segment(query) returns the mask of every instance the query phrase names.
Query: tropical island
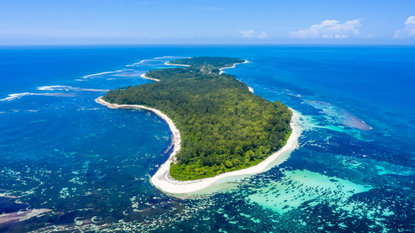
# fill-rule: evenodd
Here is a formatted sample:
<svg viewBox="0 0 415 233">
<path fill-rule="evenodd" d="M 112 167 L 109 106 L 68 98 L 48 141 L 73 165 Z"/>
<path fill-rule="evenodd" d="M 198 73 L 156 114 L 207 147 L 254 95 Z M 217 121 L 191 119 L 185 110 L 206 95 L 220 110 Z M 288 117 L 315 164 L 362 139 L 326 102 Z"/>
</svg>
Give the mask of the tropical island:
<svg viewBox="0 0 415 233">
<path fill-rule="evenodd" d="M 159 81 L 142 85 L 124 87 L 108 91 L 105 96 L 98 98 L 97 102 L 115 108 L 131 108 L 135 106 L 155 112 L 168 122 L 175 138 L 175 148 L 168 162 L 163 165 L 166 171 L 163 179 L 172 179 L 176 181 L 193 181 L 216 176 L 220 174 L 245 169 L 259 164 L 285 145 L 293 131 L 290 123 L 293 112 L 286 106 L 278 101 L 271 102 L 250 92 L 247 85 L 239 81 L 232 75 L 220 73 L 220 69 L 234 66 L 235 63 L 244 63 L 243 59 L 220 57 L 195 57 L 168 62 L 168 64 L 187 65 L 186 67 L 151 70 L 143 77 Z"/>
</svg>

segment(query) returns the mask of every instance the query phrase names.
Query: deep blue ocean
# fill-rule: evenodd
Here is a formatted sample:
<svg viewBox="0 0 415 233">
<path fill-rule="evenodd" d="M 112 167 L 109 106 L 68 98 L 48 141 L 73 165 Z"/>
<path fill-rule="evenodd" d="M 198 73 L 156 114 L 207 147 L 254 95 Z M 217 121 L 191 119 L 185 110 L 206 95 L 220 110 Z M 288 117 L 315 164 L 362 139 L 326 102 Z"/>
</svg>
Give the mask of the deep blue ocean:
<svg viewBox="0 0 415 233">
<path fill-rule="evenodd" d="M 415 47 L 371 46 L 339 47 L 301 46 L 67 46 L 0 47 L 0 232 L 7 232 L 196 232 L 415 232 Z M 298 147 L 285 162 L 264 173 L 252 176 L 238 183 L 235 188 L 208 194 L 188 197 L 167 195 L 151 185 L 149 178 L 168 157 L 171 135 L 168 125 L 156 115 L 147 111 L 109 109 L 93 101 L 110 89 L 153 82 L 139 76 L 151 69 L 168 68 L 164 62 L 189 56 L 225 56 L 243 58 L 250 62 L 225 71 L 254 88 L 254 93 L 272 101 L 278 100 L 301 113 L 302 132 Z"/>
</svg>

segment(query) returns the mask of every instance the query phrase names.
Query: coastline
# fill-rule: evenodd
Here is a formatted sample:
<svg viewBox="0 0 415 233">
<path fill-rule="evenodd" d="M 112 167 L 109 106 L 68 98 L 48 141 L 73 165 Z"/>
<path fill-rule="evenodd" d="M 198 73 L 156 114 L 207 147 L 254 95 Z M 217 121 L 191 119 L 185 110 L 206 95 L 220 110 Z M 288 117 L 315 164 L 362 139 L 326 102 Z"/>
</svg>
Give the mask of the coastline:
<svg viewBox="0 0 415 233">
<path fill-rule="evenodd" d="M 296 148 L 299 135 L 296 131 L 296 124 L 295 120 L 298 114 L 293 109 L 293 114 L 290 125 L 292 129 L 292 133 L 287 141 L 286 145 L 260 163 L 254 166 L 240 170 L 220 174 L 214 177 L 197 180 L 187 181 L 178 181 L 173 179 L 169 174 L 170 168 L 170 164 L 176 160 L 176 154 L 180 151 L 181 145 L 181 139 L 179 131 L 172 120 L 167 115 L 156 109 L 140 105 L 124 105 L 112 104 L 102 100 L 102 95 L 94 101 L 113 109 L 142 109 L 150 111 L 161 117 L 168 125 L 173 134 L 172 139 L 172 143 L 174 146 L 173 150 L 166 162 L 161 165 L 157 171 L 151 178 L 151 183 L 159 189 L 165 192 L 175 194 L 183 194 L 190 193 L 202 190 L 227 177 L 239 176 L 256 174 L 264 172 L 270 169 L 270 165 L 285 152 L 290 152 Z"/>
<path fill-rule="evenodd" d="M 234 63 L 232 67 L 228 67 L 220 68 L 220 73 L 218 74 L 220 74 L 224 73 L 223 69 L 226 69 L 235 68 L 237 64 L 242 64 L 250 62 L 246 60 L 244 62 L 240 63 Z M 177 64 L 168 64 L 168 62 L 164 63 L 165 65 L 180 66 L 184 66 L 188 67 L 191 65 Z M 145 76 L 145 74 L 141 75 L 141 77 L 152 80 L 156 81 L 160 81 L 157 79 L 149 78 Z M 248 86 L 248 90 L 252 93 L 254 93 L 254 92 L 253 88 Z"/>
<path fill-rule="evenodd" d="M 180 64 L 170 64 L 167 62 L 163 64 L 167 65 L 178 66 L 183 66 L 190 67 L 190 65 Z"/>
<path fill-rule="evenodd" d="M 218 69 L 220 70 L 220 73 L 218 74 L 220 74 L 224 73 L 223 69 L 226 69 L 235 68 L 237 64 L 242 64 L 250 62 L 247 60 L 243 61 L 245 62 L 239 63 L 234 63 L 232 67 L 226 67 Z"/>
<path fill-rule="evenodd" d="M 142 78 L 152 80 L 157 82 L 161 81 L 158 79 L 150 78 L 145 75 L 147 74 L 142 74 L 141 76 Z"/>
<path fill-rule="evenodd" d="M 168 163 L 168 170 L 170 167 L 170 163 L 176 159 L 175 155 L 180 151 L 181 145 L 181 139 L 179 130 L 176 127 L 172 120 L 166 115 L 160 111 L 156 109 L 140 105 L 121 105 L 109 103 L 103 100 L 102 97 L 104 96 L 101 96 L 96 99 L 95 98 L 95 102 L 103 105 L 109 108 L 114 109 L 142 109 L 153 112 L 154 113 L 163 119 L 168 125 L 173 135 L 172 137 L 173 151 L 167 160 L 164 164 L 160 166 L 159 170 Z"/>
<path fill-rule="evenodd" d="M 151 178 L 151 182 L 154 186 L 163 191 L 167 193 L 178 194 L 183 194 L 196 192 L 205 189 L 222 180 L 226 178 L 233 177 L 243 176 L 255 174 L 262 173 L 272 168 L 271 164 L 284 153 L 289 153 L 294 150 L 297 146 L 298 139 L 299 135 L 296 131 L 296 124 L 295 119 L 298 118 L 298 114 L 293 110 L 293 114 L 290 125 L 292 129 L 292 133 L 287 141 L 286 145 L 275 152 L 263 161 L 257 165 L 244 169 L 220 174 L 214 177 L 206 178 L 198 180 L 186 181 L 179 181 L 175 180 L 169 175 L 170 165 L 172 161 L 175 161 L 171 157 L 159 168 L 155 175 Z"/>
<path fill-rule="evenodd" d="M 226 181 L 226 179 L 224 178 L 237 177 L 261 173 L 266 171 L 273 167 L 273 162 L 280 158 L 282 154 L 289 153 L 297 147 L 299 132 L 296 132 L 296 118 L 298 118 L 298 114 L 292 108 L 293 115 L 291 119 L 290 126 L 292 128 L 292 132 L 285 146 L 284 146 L 257 165 L 240 170 L 223 173 L 213 177 L 196 180 L 186 181 L 180 181 L 173 179 L 170 175 L 170 167 L 171 163 L 176 161 L 176 154 L 181 150 L 181 139 L 179 131 L 172 120 L 166 115 L 159 110 L 141 105 L 121 105 L 108 103 L 101 98 L 104 96 L 99 96 L 95 101 L 112 109 L 142 109 L 153 112 L 159 116 L 168 124 L 172 134 L 172 143 L 174 147 L 172 152 L 166 162 L 161 165 L 155 174 L 151 177 L 150 182 L 156 187 L 162 191 L 173 194 L 183 194 L 192 193 L 206 189 L 214 184 Z M 246 59 L 243 63 L 234 63 L 232 67 L 228 67 L 220 68 L 220 74 L 224 72 L 223 69 L 228 69 L 233 68 L 238 64 L 249 63 Z M 147 77 L 146 74 L 142 74 L 141 77 L 147 79 L 155 81 L 161 81 L 157 79 Z M 248 86 L 249 91 L 253 93 L 253 89 Z M 177 65 L 179 66 L 188 66 L 190 65 Z M 176 65 L 178 64 L 166 64 L 167 65 Z"/>
<path fill-rule="evenodd" d="M 245 62 L 239 63 L 234 63 L 232 67 L 226 67 L 218 69 L 220 70 L 220 73 L 218 74 L 222 74 L 224 73 L 223 69 L 226 69 L 235 68 L 237 64 L 242 64 L 250 62 L 247 60 L 243 61 Z M 248 90 L 252 93 L 254 93 L 254 91 L 252 87 L 248 86 Z M 238 80 L 241 82 L 239 79 Z"/>
</svg>

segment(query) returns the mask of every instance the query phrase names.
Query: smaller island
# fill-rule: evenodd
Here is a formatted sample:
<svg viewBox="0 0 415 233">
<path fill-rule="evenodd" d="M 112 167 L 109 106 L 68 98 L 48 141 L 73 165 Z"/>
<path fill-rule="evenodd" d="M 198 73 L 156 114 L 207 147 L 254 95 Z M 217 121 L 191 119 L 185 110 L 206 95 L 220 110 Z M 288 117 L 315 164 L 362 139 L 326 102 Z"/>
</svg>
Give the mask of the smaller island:
<svg viewBox="0 0 415 233">
<path fill-rule="evenodd" d="M 152 111 L 164 119 L 168 124 L 173 133 L 174 150 L 167 162 L 161 166 L 152 179 L 152 183 L 164 191 L 174 193 L 183 193 L 199 190 L 214 182 L 220 177 L 245 174 L 251 174 L 261 172 L 280 154 L 291 149 L 296 142 L 297 136 L 290 124 L 293 113 L 288 107 L 278 101 L 271 102 L 250 92 L 248 86 L 231 75 L 221 73 L 222 68 L 234 67 L 235 64 L 247 62 L 241 59 L 218 57 L 195 57 L 168 62 L 169 65 L 187 65 L 187 67 L 152 70 L 145 74 L 144 78 L 148 78 L 158 82 L 112 90 L 96 101 L 112 108 L 140 108 Z M 193 188 L 178 191 L 178 186 L 193 184 Z"/>
</svg>

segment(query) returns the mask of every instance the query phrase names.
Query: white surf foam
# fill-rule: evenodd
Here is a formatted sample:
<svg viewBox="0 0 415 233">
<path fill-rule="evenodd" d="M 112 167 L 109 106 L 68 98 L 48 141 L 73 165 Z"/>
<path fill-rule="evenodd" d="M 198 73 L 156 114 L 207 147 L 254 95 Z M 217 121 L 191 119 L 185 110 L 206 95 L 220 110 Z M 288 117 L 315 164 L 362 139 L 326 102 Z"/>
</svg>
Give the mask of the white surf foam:
<svg viewBox="0 0 415 233">
<path fill-rule="evenodd" d="M 132 67 L 137 66 L 141 64 L 147 60 L 141 60 L 141 61 L 130 65 L 126 65 L 126 67 Z"/>
<path fill-rule="evenodd" d="M 155 57 L 154 59 L 158 60 L 167 59 L 178 59 L 187 58 L 192 58 L 190 57 L 173 56 L 164 56 L 162 57 Z"/>
<path fill-rule="evenodd" d="M 25 93 L 21 93 L 11 94 L 7 97 L 3 99 L 0 99 L 0 101 L 9 101 L 19 99 L 24 96 L 46 96 L 63 97 L 71 97 L 75 96 L 73 94 L 61 93 L 35 93 L 23 92 Z"/>
<path fill-rule="evenodd" d="M 52 86 L 43 86 L 36 89 L 39 90 L 45 90 L 49 91 L 58 90 L 63 90 L 68 91 L 74 89 L 70 86 L 64 86 L 58 85 L 54 85 Z"/>
<path fill-rule="evenodd" d="M 112 76 L 121 77 L 138 77 L 140 76 L 144 73 L 146 72 L 140 71 L 130 71 L 128 72 L 123 72 L 112 75 Z"/>
<path fill-rule="evenodd" d="M 126 71 L 124 70 L 115 70 L 117 71 L 112 71 L 102 72 L 94 74 L 86 75 L 81 78 L 85 79 L 92 78 L 96 76 L 103 76 L 101 75 L 116 73 Z"/>
<path fill-rule="evenodd" d="M 9 96 L 3 99 L 0 99 L 0 101 L 8 101 L 20 98 L 27 95 L 31 95 L 32 93 L 25 92 L 25 93 L 10 94 Z"/>
<path fill-rule="evenodd" d="M 101 89 L 83 88 L 81 88 L 69 86 L 54 85 L 52 86 L 44 86 L 37 88 L 37 90 L 48 91 L 70 91 L 68 90 L 77 91 L 91 91 L 102 92 L 107 91 L 109 90 Z"/>
<path fill-rule="evenodd" d="M 98 92 L 106 92 L 110 90 L 106 89 L 97 89 L 83 88 L 78 88 L 77 90 L 81 91 L 85 91 Z"/>
</svg>

